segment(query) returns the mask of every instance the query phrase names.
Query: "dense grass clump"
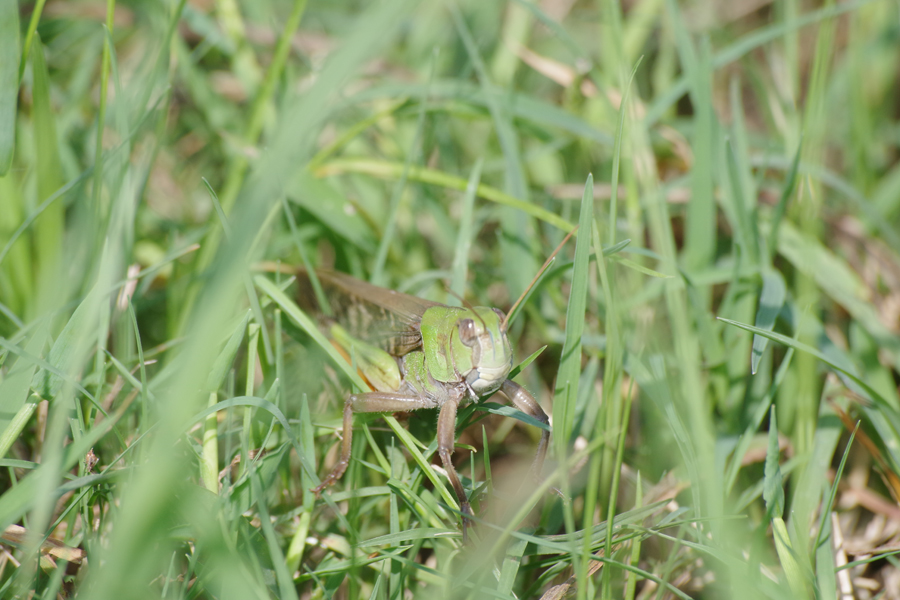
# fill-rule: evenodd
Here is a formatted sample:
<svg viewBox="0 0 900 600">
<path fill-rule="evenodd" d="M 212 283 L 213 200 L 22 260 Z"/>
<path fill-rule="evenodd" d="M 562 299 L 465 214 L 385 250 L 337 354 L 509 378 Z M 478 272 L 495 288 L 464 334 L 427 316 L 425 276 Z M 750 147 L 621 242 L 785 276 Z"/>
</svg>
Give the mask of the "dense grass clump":
<svg viewBox="0 0 900 600">
<path fill-rule="evenodd" d="M 900 8 L 892 2 L 679 2 L 264 1 L 0 2 L 0 530 L 0 597 L 45 598 L 642 598 L 900 598 L 896 551 L 900 531 L 900 156 L 897 151 Z M 464 544 L 458 504 L 436 451 L 434 410 L 356 417 L 350 469 L 318 499 L 311 491 L 338 458 L 343 396 L 368 389 L 355 368 L 328 340 L 293 279 L 299 265 L 340 271 L 382 287 L 448 304 L 510 308 L 574 227 L 578 227 L 509 321 L 517 379 L 552 417 L 551 447 L 541 484 L 527 476 L 541 428 L 498 396 L 459 410 L 454 460 L 476 515 Z"/>
</svg>

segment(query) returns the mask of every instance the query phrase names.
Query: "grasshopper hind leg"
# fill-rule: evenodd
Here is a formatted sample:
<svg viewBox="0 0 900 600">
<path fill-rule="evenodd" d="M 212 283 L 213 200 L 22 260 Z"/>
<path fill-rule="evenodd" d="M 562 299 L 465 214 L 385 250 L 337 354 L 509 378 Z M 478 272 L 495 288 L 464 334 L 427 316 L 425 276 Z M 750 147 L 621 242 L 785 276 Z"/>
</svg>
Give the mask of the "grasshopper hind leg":
<svg viewBox="0 0 900 600">
<path fill-rule="evenodd" d="M 320 484 L 311 490 L 318 496 L 323 490 L 337 482 L 344 474 L 349 464 L 351 456 L 353 414 L 362 412 L 375 413 L 407 412 L 420 409 L 441 407 L 437 427 L 438 451 L 449 480 L 457 496 L 462 514 L 463 534 L 464 542 L 467 537 L 467 529 L 472 523 L 470 518 L 473 514 L 467 496 L 452 462 L 452 455 L 455 443 L 455 428 L 458 403 L 464 396 L 460 388 L 449 392 L 439 400 L 435 397 L 423 394 L 406 394 L 398 392 L 373 392 L 349 395 L 345 401 L 343 415 L 343 435 L 340 458 L 331 471 Z"/>
<path fill-rule="evenodd" d="M 319 485 L 310 490 L 318 497 L 324 489 L 338 481 L 343 475 L 349 465 L 351 446 L 352 448 L 352 425 L 353 413 L 351 400 L 352 396 L 345 401 L 343 412 L 343 434 L 341 452 L 340 458 L 333 468 L 331 472 L 323 479 Z"/>
<path fill-rule="evenodd" d="M 331 471 L 320 484 L 311 490 L 317 496 L 326 488 L 334 484 L 342 477 L 350 462 L 352 443 L 353 413 L 391 412 L 407 412 L 424 408 L 433 408 L 437 406 L 437 402 L 430 397 L 394 392 L 369 392 L 349 395 L 345 401 L 343 412 L 343 435 L 340 458 Z"/>
</svg>

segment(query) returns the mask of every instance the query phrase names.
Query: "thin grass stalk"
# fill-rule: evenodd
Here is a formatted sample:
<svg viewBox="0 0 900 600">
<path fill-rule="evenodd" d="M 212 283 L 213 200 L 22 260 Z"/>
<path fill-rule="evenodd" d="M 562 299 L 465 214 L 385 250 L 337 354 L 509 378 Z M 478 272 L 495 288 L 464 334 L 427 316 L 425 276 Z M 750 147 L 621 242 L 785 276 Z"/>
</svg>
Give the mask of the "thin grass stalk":
<svg viewBox="0 0 900 600">
<path fill-rule="evenodd" d="M 0 4 L 0 180 L 8 176 L 15 150 L 15 132 L 18 94 L 21 75 L 18 71 L 20 67 L 20 48 L 19 44 L 20 32 L 18 4 L 15 0 L 6 0 Z M 0 219 L 0 231 L 6 228 Z"/>
<path fill-rule="evenodd" d="M 835 29 L 834 19 L 822 22 L 819 26 L 813 58 L 812 74 L 802 116 L 805 145 L 802 159 L 813 164 L 819 164 L 825 159 L 822 149 L 827 140 L 828 124 L 825 112 L 827 87 Z M 803 452 L 811 448 L 815 434 L 819 385 L 815 361 L 811 356 L 801 353 L 797 358 L 796 365 L 799 384 L 795 436 L 798 451 Z M 817 180 L 807 177 L 800 189 L 804 192 L 802 201 L 795 203 L 795 216 L 799 221 L 805 234 L 816 239 L 820 238 L 822 230 L 819 214 L 823 202 L 822 197 L 823 189 Z M 821 299 L 818 287 L 812 278 L 802 275 L 798 279 L 796 294 L 798 303 L 815 315 Z M 800 340 L 813 345 L 817 344 L 809 332 L 801 332 Z"/>
<path fill-rule="evenodd" d="M 22 79 L 32 46 L 34 36 L 38 26 L 46 0 L 37 0 L 34 5 L 24 39 L 19 67 L 18 82 Z"/>
<path fill-rule="evenodd" d="M 608 440 L 615 439 L 621 418 L 622 345 L 618 307 L 615 294 L 615 284 L 611 279 L 603 253 L 599 225 L 592 232 L 592 238 L 605 309 L 606 348 L 603 379 L 603 405 L 607 419 L 597 418 L 596 437 Z M 584 527 L 587 531 L 591 525 L 598 495 L 608 495 L 610 499 L 607 505 L 607 523 L 611 524 L 615 514 L 615 495 L 617 491 L 616 462 L 608 444 L 604 445 L 600 451 L 591 457 L 589 480 L 585 502 Z M 629 94 L 634 75 L 642 61 L 638 60 L 624 89 L 620 105 L 614 144 L 611 183 L 612 193 L 609 218 L 610 244 L 614 244 L 616 239 L 617 207 L 619 168 L 626 113 L 629 109 Z M 602 574 L 602 597 L 611 596 L 612 570 L 608 564 Z M 605 555 L 608 559 L 612 557 L 612 527 L 608 525 Z M 605 484 L 609 472 L 613 472 L 612 484 Z M 585 541 L 585 554 L 590 549 Z M 583 578 L 588 577 L 585 570 Z"/>
<path fill-rule="evenodd" d="M 203 451 L 200 472 L 200 477 L 205 488 L 214 494 L 218 494 L 218 437 L 217 433 L 218 423 L 217 419 L 218 415 L 214 412 L 207 417 L 204 426 L 202 445 Z M 216 392 L 211 392 L 208 397 L 207 406 L 211 408 L 217 404 L 217 396 Z"/>
<path fill-rule="evenodd" d="M 463 297 L 465 292 L 468 268 L 468 258 L 474 230 L 474 204 L 476 193 L 480 180 L 484 161 L 480 156 L 472 168 L 462 201 L 462 209 L 459 222 L 459 230 L 451 270 L 452 274 L 450 288 L 456 296 Z M 449 304 L 455 306 L 460 305 L 459 300 L 454 296 L 448 299 Z"/>
<path fill-rule="evenodd" d="M 257 323 L 249 323 L 247 351 L 245 396 L 254 396 L 256 382 L 256 371 L 258 356 L 258 345 L 261 325 Z M 245 406 L 243 412 L 243 425 L 241 429 L 241 455 L 240 472 L 242 476 L 249 474 L 251 467 L 250 451 L 255 447 L 252 428 L 252 420 L 254 411 L 252 406 Z"/>
<path fill-rule="evenodd" d="M 579 221 L 579 230 L 582 234 L 577 238 L 571 290 L 566 315 L 566 331 L 554 393 L 553 413 L 554 433 L 553 440 L 558 462 L 568 457 L 575 416 L 575 405 L 577 400 L 582 356 L 582 341 L 588 289 L 588 263 L 591 240 L 590 233 L 595 225 L 593 215 L 593 176 L 589 174 L 583 191 Z M 570 484 L 568 471 L 562 471 L 562 491 L 565 498 L 563 508 L 564 519 L 567 532 L 572 534 L 575 530 L 574 516 L 570 497 Z M 586 589 L 586 572 L 583 568 L 575 541 L 572 541 L 572 566 L 578 578 L 578 589 Z"/>
<path fill-rule="evenodd" d="M 102 158 L 103 152 L 103 136 L 105 129 L 108 87 L 111 64 L 111 49 L 115 9 L 115 0 L 107 0 L 106 7 L 106 16 L 103 47 L 101 61 L 99 105 L 97 115 L 97 127 L 95 139 L 94 167 L 91 202 L 92 208 L 88 213 L 93 215 L 95 226 L 101 228 L 108 216 L 101 204 L 101 193 L 103 178 Z"/>
<path fill-rule="evenodd" d="M 624 600 L 634 600 L 635 596 L 637 580 L 637 574 L 629 570 L 626 574 L 625 590 L 623 596 Z M 642 540 L 640 536 L 633 539 L 629 563 L 631 565 L 637 565 L 641 557 Z M 639 508 L 643 506 L 643 499 L 642 478 L 639 470 L 636 475 L 635 498 L 635 509 Z"/>
<path fill-rule="evenodd" d="M 42 42 L 39 35 L 35 35 L 32 45 L 33 99 L 33 117 L 38 199 L 42 203 L 48 201 L 63 184 L 59 153 L 56 119 L 50 97 L 50 79 Z M 59 201 L 48 205 L 35 224 L 33 240 L 35 261 L 37 302 L 33 303 L 25 317 L 30 319 L 55 309 L 68 292 L 65 286 L 60 285 L 64 280 L 60 277 L 62 245 L 65 221 L 64 207 Z"/>
</svg>

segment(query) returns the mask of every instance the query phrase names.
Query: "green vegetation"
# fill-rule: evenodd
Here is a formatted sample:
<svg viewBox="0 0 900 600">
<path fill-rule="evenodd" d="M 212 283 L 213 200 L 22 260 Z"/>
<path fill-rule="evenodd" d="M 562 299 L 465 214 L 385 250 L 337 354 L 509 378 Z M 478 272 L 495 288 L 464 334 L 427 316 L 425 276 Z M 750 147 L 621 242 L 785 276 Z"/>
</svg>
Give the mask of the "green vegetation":
<svg viewBox="0 0 900 600">
<path fill-rule="evenodd" d="M 900 479 L 900 181 L 898 101 L 900 10 L 895 2 L 858 0 L 836 3 L 654 0 L 575 2 L 217 0 L 138 2 L 0 0 L 0 532 L 0 597 L 192 598 L 739 598 L 896 598 Z M 350 469 L 318 499 L 310 492 L 337 460 L 343 395 L 365 385 L 296 305 L 291 266 L 326 266 L 395 290 L 453 305 L 459 300 L 508 310 L 575 223 L 579 229 L 529 295 L 509 328 L 520 368 L 513 373 L 552 416 L 553 434 L 542 486 L 526 475 L 541 431 L 497 399 L 459 411 L 455 462 L 477 518 L 467 545 L 462 543 L 458 502 L 436 455 L 436 412 L 356 417 Z"/>
</svg>

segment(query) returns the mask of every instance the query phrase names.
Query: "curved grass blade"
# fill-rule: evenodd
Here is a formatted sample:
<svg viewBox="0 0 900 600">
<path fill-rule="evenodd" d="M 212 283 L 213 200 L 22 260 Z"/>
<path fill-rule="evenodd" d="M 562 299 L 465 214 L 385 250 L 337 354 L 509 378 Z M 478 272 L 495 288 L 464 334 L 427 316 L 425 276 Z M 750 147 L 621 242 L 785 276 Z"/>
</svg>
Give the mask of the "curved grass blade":
<svg viewBox="0 0 900 600">
<path fill-rule="evenodd" d="M 613 139 L 611 135 L 594 127 L 591 123 L 552 103 L 537 99 L 532 96 L 505 89 L 504 94 L 508 100 L 506 108 L 516 121 L 528 121 L 538 126 L 556 128 L 588 142 L 606 146 L 612 146 Z M 449 104 L 451 108 L 459 102 L 487 108 L 487 101 L 480 86 L 455 79 L 439 81 L 429 87 L 432 101 L 443 101 Z M 426 83 L 404 84 L 385 84 L 367 89 L 348 99 L 346 103 L 352 106 L 368 103 L 375 99 L 394 98 L 399 96 L 412 97 L 421 97 Z M 444 109 L 439 105 L 438 110 Z"/>
<path fill-rule="evenodd" d="M 877 406 L 887 415 L 892 415 L 896 420 L 898 416 L 889 402 L 876 390 L 863 380 L 845 364 L 840 364 L 825 354 L 813 347 L 787 336 L 722 317 L 716 317 L 721 321 L 747 331 L 767 338 L 795 350 L 810 354 L 847 377 L 860 388 L 861 395 L 872 401 Z"/>
<path fill-rule="evenodd" d="M 336 159 L 322 165 L 314 172 L 318 178 L 347 172 L 368 174 L 375 177 L 392 179 L 400 177 L 404 169 L 404 163 L 369 159 Z M 556 214 L 541 207 L 522 200 L 482 183 L 477 186 L 478 196 L 491 202 L 516 209 L 567 232 L 575 226 Z M 410 165 L 408 173 L 409 180 L 464 191 L 468 185 L 468 180 L 434 169 Z"/>
</svg>

